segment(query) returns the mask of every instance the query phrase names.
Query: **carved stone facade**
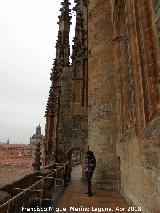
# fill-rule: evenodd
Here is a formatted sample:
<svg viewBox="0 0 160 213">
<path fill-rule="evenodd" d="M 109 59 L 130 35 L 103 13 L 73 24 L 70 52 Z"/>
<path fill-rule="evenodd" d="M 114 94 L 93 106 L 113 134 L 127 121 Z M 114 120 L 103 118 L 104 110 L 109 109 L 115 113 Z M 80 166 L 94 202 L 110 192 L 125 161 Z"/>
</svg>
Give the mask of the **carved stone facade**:
<svg viewBox="0 0 160 213">
<path fill-rule="evenodd" d="M 114 41 L 115 69 L 118 77 L 116 86 L 117 102 L 115 112 L 117 114 L 118 122 L 118 128 L 116 140 L 117 146 L 117 155 L 121 164 L 120 168 L 121 174 L 121 178 L 120 189 L 124 196 L 136 206 L 142 206 L 143 212 L 147 213 L 160 211 L 160 204 L 159 183 L 160 162 L 159 158 L 160 154 L 159 141 L 160 132 L 159 127 L 160 94 L 158 89 L 159 75 L 160 74 L 159 65 L 160 60 L 159 55 L 159 48 L 156 25 L 154 18 L 153 3 L 156 2 L 151 0 L 147 1 L 136 0 L 132 1 L 116 1 L 116 0 L 111 3 L 112 9 L 113 35 Z M 126 50 L 126 46 L 122 46 L 123 41 L 126 39 L 126 32 L 127 34 L 127 59 L 125 54 Z"/>
<path fill-rule="evenodd" d="M 60 22 L 60 31 L 56 47 L 57 53 L 51 78 L 52 84 L 46 114 L 46 152 L 48 156 L 47 164 L 56 156 L 57 161 L 66 161 L 69 151 L 77 148 L 86 150 L 88 145 L 95 155 L 97 160 L 97 166 L 93 177 L 93 181 L 98 187 L 121 192 L 128 201 L 133 205 L 142 207 L 143 213 L 158 213 L 160 209 L 160 120 L 160 46 L 160 6 L 159 1 L 147 0 L 149 1 L 135 0 L 94 0 L 90 1 L 76 0 L 76 5 L 74 9 L 76 12 L 76 23 L 74 43 L 72 57 L 72 65 L 68 62 L 69 46 L 68 40 L 70 21 L 68 1 L 65 0 L 62 6 Z M 63 40 L 67 41 L 68 45 L 63 45 Z M 62 35 L 66 35 L 67 39 L 62 39 Z M 67 56 L 64 60 L 64 51 Z M 61 26 L 66 26 L 64 30 Z"/>
<path fill-rule="evenodd" d="M 52 71 L 51 76 L 51 87 L 50 89 L 46 112 L 46 132 L 45 136 L 46 146 L 46 165 L 54 161 L 58 162 L 62 162 L 70 158 L 70 151 L 74 149 L 78 149 L 84 152 L 87 141 L 87 128 L 88 130 L 87 121 L 87 101 L 88 97 L 87 88 L 88 71 L 87 56 L 87 11 L 86 2 L 81 1 L 77 1 L 75 6 L 74 11 L 76 11 L 76 23 L 75 34 L 72 57 L 72 64 L 70 64 L 69 59 L 70 53 L 69 36 L 71 20 L 70 14 L 71 10 L 69 9 L 70 4 L 68 0 L 64 0 L 62 3 L 61 14 L 59 17 L 59 27 L 58 38 L 56 46 L 56 57 L 54 62 Z"/>
</svg>

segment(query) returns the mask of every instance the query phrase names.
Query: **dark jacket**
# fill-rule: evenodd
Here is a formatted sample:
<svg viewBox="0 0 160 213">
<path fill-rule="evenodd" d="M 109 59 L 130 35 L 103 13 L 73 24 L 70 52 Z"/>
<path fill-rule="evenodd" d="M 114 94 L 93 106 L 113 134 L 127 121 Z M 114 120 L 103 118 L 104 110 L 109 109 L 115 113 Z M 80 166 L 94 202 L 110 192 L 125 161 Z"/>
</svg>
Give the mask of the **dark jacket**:
<svg viewBox="0 0 160 213">
<path fill-rule="evenodd" d="M 96 159 L 94 158 L 87 158 L 85 164 L 85 170 L 86 172 L 90 172 L 93 173 L 96 166 Z"/>
</svg>

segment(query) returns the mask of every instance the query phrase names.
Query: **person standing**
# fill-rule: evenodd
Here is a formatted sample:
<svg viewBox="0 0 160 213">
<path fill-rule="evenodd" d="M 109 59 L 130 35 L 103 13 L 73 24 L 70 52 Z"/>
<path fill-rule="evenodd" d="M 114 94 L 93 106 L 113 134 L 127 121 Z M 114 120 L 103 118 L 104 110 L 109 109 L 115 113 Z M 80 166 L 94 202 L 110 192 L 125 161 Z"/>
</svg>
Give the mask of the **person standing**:
<svg viewBox="0 0 160 213">
<path fill-rule="evenodd" d="M 87 151 L 86 154 L 85 169 L 85 175 L 87 179 L 88 183 L 88 192 L 85 193 L 89 195 L 87 196 L 90 197 L 92 196 L 92 192 L 91 188 L 92 184 L 91 186 L 91 181 L 96 165 L 96 160 L 94 155 L 92 151 Z"/>
</svg>

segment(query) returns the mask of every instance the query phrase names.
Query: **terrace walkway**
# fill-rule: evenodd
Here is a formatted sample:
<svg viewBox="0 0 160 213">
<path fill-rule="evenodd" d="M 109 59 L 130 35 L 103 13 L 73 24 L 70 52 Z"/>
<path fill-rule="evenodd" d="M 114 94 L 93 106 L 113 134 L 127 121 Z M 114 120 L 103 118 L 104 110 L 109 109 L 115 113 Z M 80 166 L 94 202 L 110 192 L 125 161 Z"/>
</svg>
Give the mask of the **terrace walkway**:
<svg viewBox="0 0 160 213">
<path fill-rule="evenodd" d="M 91 213 L 104 212 L 140 212 L 138 208 L 131 207 L 129 208 L 126 202 L 118 192 L 110 192 L 97 189 L 93 187 L 93 197 L 88 197 L 85 193 L 87 189 L 87 181 L 82 181 L 81 176 L 81 165 L 73 168 L 71 180 L 67 187 L 64 187 L 64 178 L 63 174 L 65 175 L 65 179 L 67 182 L 69 173 L 67 172 L 68 162 L 63 165 L 56 166 L 56 168 L 52 170 L 53 171 L 33 184 L 29 188 L 21 189 L 22 192 L 13 197 L 7 202 L 0 206 L 0 213 L 9 213 L 34 212 L 44 212 L 51 213 L 63 212 L 67 213 L 69 212 L 73 213 L 80 212 L 87 212 Z"/>
<path fill-rule="evenodd" d="M 72 174 L 72 178 L 70 183 L 59 200 L 58 203 L 57 207 L 59 208 L 59 212 L 76 212 L 76 209 L 73 208 L 81 208 L 77 210 L 79 211 L 77 212 L 98 212 L 98 209 L 95 208 L 107 208 L 102 210 L 104 210 L 104 212 L 128 212 L 128 206 L 127 204 L 120 194 L 121 193 L 113 192 L 109 192 L 93 188 L 93 195 L 92 197 L 88 197 L 85 193 L 87 189 L 87 182 L 81 180 L 81 167 L 80 165 L 78 166 L 73 168 Z"/>
</svg>

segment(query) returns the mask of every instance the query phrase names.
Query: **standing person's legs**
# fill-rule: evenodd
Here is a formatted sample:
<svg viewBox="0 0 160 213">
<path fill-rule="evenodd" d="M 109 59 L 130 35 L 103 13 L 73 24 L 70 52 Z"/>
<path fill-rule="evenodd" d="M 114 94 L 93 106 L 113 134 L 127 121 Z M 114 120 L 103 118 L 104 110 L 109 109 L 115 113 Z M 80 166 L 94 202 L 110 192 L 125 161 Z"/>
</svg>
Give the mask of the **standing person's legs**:
<svg viewBox="0 0 160 213">
<path fill-rule="evenodd" d="M 87 196 L 91 196 L 92 194 L 91 185 L 91 181 L 93 173 L 89 173 L 88 176 L 88 193 L 89 195 Z"/>
</svg>

